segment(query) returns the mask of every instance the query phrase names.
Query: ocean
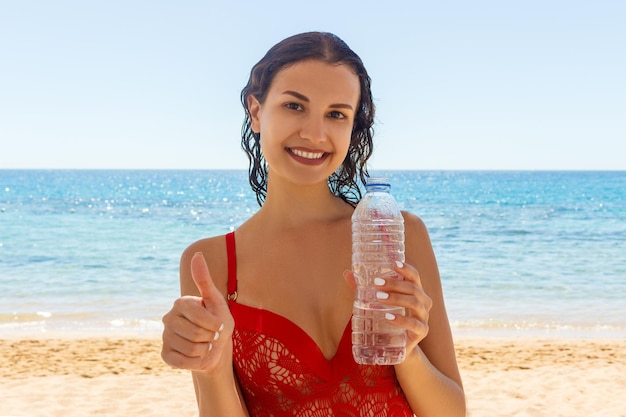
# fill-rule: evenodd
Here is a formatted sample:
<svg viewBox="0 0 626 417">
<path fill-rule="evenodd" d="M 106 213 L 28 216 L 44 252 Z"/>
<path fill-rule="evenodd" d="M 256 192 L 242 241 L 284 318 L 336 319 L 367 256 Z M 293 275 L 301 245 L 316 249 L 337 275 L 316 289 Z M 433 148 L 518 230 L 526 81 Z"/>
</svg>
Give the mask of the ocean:
<svg viewBox="0 0 626 417">
<path fill-rule="evenodd" d="M 161 318 L 178 295 L 178 258 L 186 246 L 197 239 L 234 230 L 259 208 L 243 170 L 110 170 L 0 170 L 0 336 L 62 333 L 151 335 L 161 333 Z M 403 208 L 420 216 L 428 226 L 439 265 L 449 318 L 455 335 L 498 336 L 525 335 L 555 337 L 625 338 L 626 330 L 626 172 L 486 171 L 372 171 L 372 175 L 386 175 L 391 179 L 392 192 Z"/>
</svg>

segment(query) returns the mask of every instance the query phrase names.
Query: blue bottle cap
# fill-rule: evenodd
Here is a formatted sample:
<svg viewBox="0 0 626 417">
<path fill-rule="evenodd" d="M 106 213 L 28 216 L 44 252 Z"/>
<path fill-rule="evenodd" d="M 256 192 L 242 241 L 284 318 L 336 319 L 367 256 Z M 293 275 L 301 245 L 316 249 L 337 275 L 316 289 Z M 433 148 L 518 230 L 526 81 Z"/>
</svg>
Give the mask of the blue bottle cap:
<svg viewBox="0 0 626 417">
<path fill-rule="evenodd" d="M 384 177 L 369 177 L 366 183 L 366 186 L 390 186 L 390 181 L 388 178 Z"/>
</svg>

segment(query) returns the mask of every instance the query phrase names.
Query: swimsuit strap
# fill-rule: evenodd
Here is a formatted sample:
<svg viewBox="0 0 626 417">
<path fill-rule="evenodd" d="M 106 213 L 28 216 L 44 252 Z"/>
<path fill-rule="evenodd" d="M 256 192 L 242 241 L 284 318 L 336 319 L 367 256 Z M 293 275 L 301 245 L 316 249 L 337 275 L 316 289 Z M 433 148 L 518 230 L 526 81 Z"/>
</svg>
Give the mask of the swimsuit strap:
<svg viewBox="0 0 626 417">
<path fill-rule="evenodd" d="M 227 298 L 229 302 L 235 302 L 237 298 L 237 262 L 236 257 L 235 238 L 234 231 L 225 235 L 226 240 L 227 254 L 228 267 Z"/>
</svg>

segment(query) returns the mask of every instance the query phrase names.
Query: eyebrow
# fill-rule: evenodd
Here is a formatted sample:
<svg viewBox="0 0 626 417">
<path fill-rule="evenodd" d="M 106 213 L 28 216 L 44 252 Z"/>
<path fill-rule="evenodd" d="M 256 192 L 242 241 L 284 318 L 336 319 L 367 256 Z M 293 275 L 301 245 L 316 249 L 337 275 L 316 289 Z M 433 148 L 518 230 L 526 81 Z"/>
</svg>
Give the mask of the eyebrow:
<svg viewBox="0 0 626 417">
<path fill-rule="evenodd" d="M 307 103 L 311 102 L 310 101 L 308 97 L 302 94 L 295 91 L 289 90 L 287 90 L 283 92 L 283 94 L 287 94 L 295 97 Z M 339 103 L 335 103 L 337 104 L 332 104 L 328 107 L 337 108 L 344 108 L 348 109 L 353 110 L 353 106 L 352 106 L 348 104 Z"/>
</svg>

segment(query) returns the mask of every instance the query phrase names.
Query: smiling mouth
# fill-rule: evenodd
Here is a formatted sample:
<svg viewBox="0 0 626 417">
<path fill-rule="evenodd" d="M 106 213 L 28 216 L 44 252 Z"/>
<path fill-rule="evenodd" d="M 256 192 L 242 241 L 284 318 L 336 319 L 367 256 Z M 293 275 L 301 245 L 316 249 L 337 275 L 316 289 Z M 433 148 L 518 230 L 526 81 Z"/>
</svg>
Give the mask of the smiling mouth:
<svg viewBox="0 0 626 417">
<path fill-rule="evenodd" d="M 289 151 L 295 155 L 306 159 L 315 160 L 323 158 L 326 153 L 322 152 L 309 152 L 296 149 L 289 149 Z"/>
</svg>

